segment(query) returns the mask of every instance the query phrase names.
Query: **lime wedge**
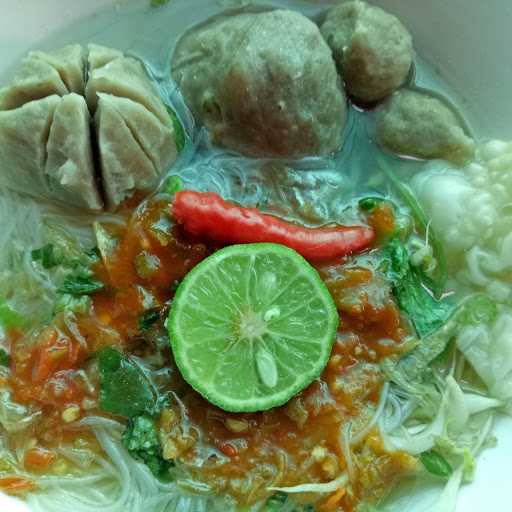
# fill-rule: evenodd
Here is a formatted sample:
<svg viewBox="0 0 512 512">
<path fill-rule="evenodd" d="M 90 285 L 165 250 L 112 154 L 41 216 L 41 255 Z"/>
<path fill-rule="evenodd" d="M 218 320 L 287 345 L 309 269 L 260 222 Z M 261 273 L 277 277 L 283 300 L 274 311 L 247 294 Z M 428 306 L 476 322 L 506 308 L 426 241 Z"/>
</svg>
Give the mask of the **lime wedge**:
<svg viewBox="0 0 512 512">
<path fill-rule="evenodd" d="M 225 410 L 235 412 L 250 412 L 266 410 L 283 404 L 318 377 L 327 363 L 339 322 L 337 310 L 329 292 L 316 271 L 296 252 L 282 245 L 262 243 L 230 246 L 217 252 L 197 265 L 184 279 L 176 292 L 168 322 L 172 350 L 177 364 L 185 380 L 209 401 Z"/>
</svg>

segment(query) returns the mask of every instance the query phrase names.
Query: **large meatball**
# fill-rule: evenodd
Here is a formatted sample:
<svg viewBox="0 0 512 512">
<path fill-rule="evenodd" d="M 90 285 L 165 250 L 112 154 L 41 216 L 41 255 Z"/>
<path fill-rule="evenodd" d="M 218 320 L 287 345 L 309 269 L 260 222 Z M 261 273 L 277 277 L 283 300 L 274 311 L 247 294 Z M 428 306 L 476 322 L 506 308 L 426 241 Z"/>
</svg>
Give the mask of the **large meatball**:
<svg viewBox="0 0 512 512">
<path fill-rule="evenodd" d="M 132 194 L 151 191 L 177 157 L 176 132 L 167 109 L 141 63 L 117 50 L 91 44 L 86 52 L 80 45 L 72 45 L 53 52 L 30 52 L 9 84 L 0 89 L 0 184 L 11 188 L 38 196 L 45 196 L 65 204 L 92 210 L 100 210 L 105 206 L 114 209 Z M 95 135 L 91 138 L 91 126 Z"/>
<path fill-rule="evenodd" d="M 377 136 L 380 144 L 392 151 L 399 154 L 428 159 L 433 159 L 437 158 L 451 161 L 457 164 L 462 164 L 473 155 L 474 141 L 466 135 L 458 119 L 451 109 L 440 100 L 425 93 L 413 90 L 403 89 L 395 93 L 379 110 L 377 114 Z"/>
<path fill-rule="evenodd" d="M 412 64 L 413 51 L 411 35 L 401 22 L 394 16 L 377 7 L 356 0 L 344 3 L 331 9 L 321 27 L 321 31 L 332 50 L 336 62 L 344 80 L 348 93 L 357 100 L 364 103 L 370 103 L 383 99 L 405 82 Z"/>
<path fill-rule="evenodd" d="M 346 112 L 345 99 L 330 51 L 315 24 L 301 14 L 284 10 L 275 11 L 244 13 L 217 17 L 185 35 L 177 46 L 173 59 L 173 75 L 193 112 L 207 128 L 214 142 L 250 156 L 297 157 L 328 154 L 341 148 Z"/>
</svg>

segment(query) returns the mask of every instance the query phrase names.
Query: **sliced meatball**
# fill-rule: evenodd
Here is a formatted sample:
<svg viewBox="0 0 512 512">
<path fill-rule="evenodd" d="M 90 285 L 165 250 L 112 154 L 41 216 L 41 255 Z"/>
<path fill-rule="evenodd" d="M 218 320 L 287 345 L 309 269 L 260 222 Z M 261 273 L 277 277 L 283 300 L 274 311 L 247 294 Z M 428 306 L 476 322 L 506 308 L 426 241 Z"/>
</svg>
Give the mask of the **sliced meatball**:
<svg viewBox="0 0 512 512">
<path fill-rule="evenodd" d="M 0 158 L 3 165 L 0 171 L 0 183 L 16 190 L 52 199 L 59 203 L 91 210 L 101 210 L 105 204 L 113 210 L 134 193 L 149 193 L 158 183 L 160 178 L 177 159 L 175 122 L 141 63 L 117 50 L 97 45 L 90 45 L 87 60 L 89 72 L 85 77 L 86 60 L 81 45 L 72 45 L 52 52 L 32 51 L 10 83 L 0 92 Z M 92 120 L 90 111 L 97 114 Z"/>
<path fill-rule="evenodd" d="M 346 114 L 345 99 L 330 50 L 322 38 L 317 26 L 299 13 L 283 10 L 238 14 L 217 17 L 187 33 L 180 41 L 174 54 L 172 66 L 173 75 L 190 107 L 197 117 L 207 128 L 214 142 L 250 156 L 299 157 L 333 153 L 341 147 Z"/>
<path fill-rule="evenodd" d="M 1 182 L 18 191 L 38 195 L 49 195 L 50 191 L 44 172 L 47 153 L 46 148 L 55 111 L 61 100 L 59 96 L 53 95 L 37 101 L 32 101 L 18 108 L 0 112 L 0 162 L 2 163 L 0 175 Z"/>
<path fill-rule="evenodd" d="M 379 110 L 377 114 L 377 136 L 381 145 L 395 153 L 427 159 L 445 159 L 457 164 L 464 164 L 474 153 L 474 141 L 465 132 L 460 122 L 450 108 L 439 99 L 418 91 L 405 89 L 396 92 Z"/>
<path fill-rule="evenodd" d="M 146 192 L 152 189 L 158 181 L 159 175 L 152 161 L 146 154 L 117 110 L 112 95 L 101 94 L 98 98 L 95 120 L 98 140 L 101 174 L 105 196 L 108 208 L 114 209 L 137 190 Z"/>
<path fill-rule="evenodd" d="M 92 43 L 88 45 L 88 68 L 89 74 L 96 69 L 104 66 L 113 60 L 123 57 L 124 55 L 121 51 L 111 48 Z"/>
<path fill-rule="evenodd" d="M 126 98 L 118 97 L 111 95 L 105 95 L 100 93 L 99 98 L 106 98 L 112 108 L 114 108 L 126 124 L 135 139 L 151 161 L 156 169 L 166 170 L 177 159 L 177 151 L 174 130 L 169 117 L 166 124 L 162 123 L 158 117 L 141 104 Z"/>
<path fill-rule="evenodd" d="M 67 87 L 56 69 L 49 63 L 33 57 L 27 57 L 22 62 L 21 66 L 9 84 L 0 90 L 0 110 L 9 110 L 18 108 L 31 101 L 44 98 L 53 95 L 57 95 L 62 96 L 68 93 Z"/>
<path fill-rule="evenodd" d="M 164 123 L 169 122 L 169 115 L 161 98 L 140 62 L 130 57 L 122 57 L 107 62 L 104 66 L 93 69 L 89 74 L 89 79 L 86 88 L 86 98 L 90 109 L 94 113 L 98 100 L 98 93 L 105 93 L 130 99 L 143 105 Z"/>
<path fill-rule="evenodd" d="M 76 94 L 70 94 L 63 97 L 55 111 L 47 145 L 47 159 L 45 169 L 52 195 L 56 198 L 73 206 L 96 210 L 100 210 L 103 205 L 96 182 L 90 132 L 90 116 L 84 98 Z"/>
<path fill-rule="evenodd" d="M 29 53 L 29 58 L 36 59 L 47 63 L 53 67 L 57 72 L 66 86 L 68 92 L 73 92 L 79 94 L 83 94 L 85 85 L 85 61 L 83 49 L 81 45 L 76 44 L 74 45 L 69 45 L 60 49 L 51 52 L 33 51 Z"/>
<path fill-rule="evenodd" d="M 409 73 L 412 63 L 413 54 L 412 37 L 403 24 L 394 16 L 379 8 L 358 0 L 343 3 L 330 9 L 321 27 L 321 31 L 332 51 L 339 70 L 344 80 L 347 91 L 353 98 L 364 103 L 372 103 L 383 99 L 404 83 Z"/>
</svg>

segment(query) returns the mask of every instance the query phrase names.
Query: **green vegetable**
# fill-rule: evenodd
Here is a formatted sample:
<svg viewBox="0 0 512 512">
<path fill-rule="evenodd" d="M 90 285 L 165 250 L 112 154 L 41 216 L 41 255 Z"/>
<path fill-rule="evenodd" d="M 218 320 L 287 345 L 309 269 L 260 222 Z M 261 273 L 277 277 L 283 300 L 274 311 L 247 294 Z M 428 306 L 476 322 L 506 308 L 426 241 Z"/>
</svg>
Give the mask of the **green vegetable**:
<svg viewBox="0 0 512 512">
<path fill-rule="evenodd" d="M 427 289 L 429 282 L 421 271 L 411 265 L 409 251 L 396 236 L 383 248 L 383 263 L 382 267 L 392 285 L 394 295 L 401 310 L 409 316 L 416 330 L 419 337 L 424 337 L 439 328 L 447 319 L 453 308 L 452 304 L 445 300 L 436 300 Z"/>
<path fill-rule="evenodd" d="M 151 6 L 156 7 L 162 6 L 167 4 L 171 0 L 151 0 Z"/>
<path fill-rule="evenodd" d="M 175 464 L 171 461 L 166 461 L 163 457 L 162 450 L 159 439 L 154 420 L 148 415 L 140 415 L 129 421 L 128 425 L 122 436 L 122 442 L 134 458 L 140 460 L 146 464 L 157 478 L 164 479 L 169 476 L 167 471 Z"/>
<path fill-rule="evenodd" d="M 385 199 L 381 197 L 373 196 L 371 197 L 366 197 L 358 201 L 359 208 L 365 211 L 370 211 L 383 202 Z"/>
<path fill-rule="evenodd" d="M 74 295 L 86 295 L 91 294 L 100 290 L 105 287 L 103 283 L 90 277 L 84 276 L 70 275 L 72 276 L 67 277 L 62 285 L 59 290 L 59 292 Z"/>
<path fill-rule="evenodd" d="M 83 295 L 79 296 L 66 293 L 60 293 L 57 298 L 54 309 L 54 314 L 62 312 L 69 311 L 74 313 L 85 314 L 90 311 L 91 302 L 91 298 L 87 295 Z"/>
<path fill-rule="evenodd" d="M 289 512 L 315 512 L 315 508 L 311 504 L 299 505 L 295 505 L 291 502 L 291 498 L 287 494 L 283 492 L 278 492 L 270 497 L 265 504 L 261 512 L 280 512 L 285 509 Z"/>
<path fill-rule="evenodd" d="M 18 327 L 22 326 L 24 322 L 22 317 L 14 310 L 0 297 L 0 326 L 7 329 Z"/>
<path fill-rule="evenodd" d="M 174 131 L 175 142 L 178 152 L 181 152 L 185 146 L 186 138 L 186 134 L 184 128 L 175 111 L 171 107 L 165 106 L 171 119 Z M 160 2 L 159 6 L 160 5 L 166 2 Z"/>
<path fill-rule="evenodd" d="M 103 411 L 130 418 L 146 413 L 151 414 L 155 413 L 156 397 L 152 385 L 137 364 L 114 348 L 109 347 L 101 350 L 98 356 L 101 382 L 100 395 L 100 407 Z"/>
<path fill-rule="evenodd" d="M 449 463 L 442 455 L 435 451 L 431 450 L 424 452 L 420 455 L 420 459 L 423 465 L 428 472 L 434 475 L 447 478 L 451 476 L 453 472 L 453 468 Z"/>
<path fill-rule="evenodd" d="M 92 259 L 93 260 L 99 260 L 101 257 L 101 253 L 98 246 L 96 246 L 92 248 L 85 253 L 87 257 Z"/>
<path fill-rule="evenodd" d="M 45 269 L 50 269 L 62 263 L 55 253 L 55 249 L 53 244 L 47 244 L 41 248 L 31 251 L 31 257 L 33 261 L 39 261 Z"/>
<path fill-rule="evenodd" d="M 283 505 L 287 502 L 288 498 L 286 494 L 282 492 L 278 492 L 270 497 L 265 504 L 264 512 L 280 512 L 283 507 Z"/>
<path fill-rule="evenodd" d="M 181 178 L 179 176 L 173 175 L 168 178 L 165 183 L 164 188 L 165 193 L 172 195 L 181 190 L 183 190 L 183 182 Z"/>
<path fill-rule="evenodd" d="M 442 354 L 451 340 L 455 338 L 460 331 L 466 326 L 492 323 L 496 317 L 497 313 L 496 305 L 489 297 L 482 295 L 473 295 L 458 305 L 447 321 L 440 328 L 423 339 L 417 347 L 400 361 L 399 366 L 406 373 L 408 378 L 412 380 L 427 369 L 431 362 Z"/>
<path fill-rule="evenodd" d="M 9 367 L 10 363 L 10 357 L 9 355 L 4 349 L 0 348 L 0 365 L 7 367 Z"/>
<path fill-rule="evenodd" d="M 142 252 L 136 255 L 134 259 L 134 266 L 138 276 L 144 279 L 148 279 L 152 276 L 160 269 L 161 265 L 160 259 L 156 256 L 146 251 L 142 251 Z"/>
<path fill-rule="evenodd" d="M 160 316 L 160 312 L 156 310 L 149 310 L 142 314 L 139 319 L 139 330 L 142 331 L 146 330 L 159 320 Z"/>
<path fill-rule="evenodd" d="M 430 220 L 414 194 L 410 187 L 401 181 L 387 162 L 380 158 L 379 163 L 382 170 L 395 187 L 406 204 L 410 209 L 415 220 L 422 234 L 426 236 L 428 232 L 428 241 L 432 247 L 437 263 L 437 267 L 435 273 L 435 278 L 431 281 L 430 286 L 438 297 L 442 295 L 448 276 L 446 260 L 442 243 L 430 225 Z"/>
</svg>

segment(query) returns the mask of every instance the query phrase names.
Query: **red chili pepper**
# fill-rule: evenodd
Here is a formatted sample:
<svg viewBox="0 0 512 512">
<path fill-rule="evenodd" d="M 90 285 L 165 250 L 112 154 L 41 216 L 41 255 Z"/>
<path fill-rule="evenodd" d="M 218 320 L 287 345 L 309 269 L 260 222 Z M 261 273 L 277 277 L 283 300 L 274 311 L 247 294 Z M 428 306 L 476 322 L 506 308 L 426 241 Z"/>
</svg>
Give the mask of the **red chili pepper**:
<svg viewBox="0 0 512 512">
<path fill-rule="evenodd" d="M 369 248 L 375 237 L 373 228 L 358 226 L 345 226 L 309 228 L 290 223 L 273 216 L 264 214 L 255 208 L 244 208 L 228 202 L 215 193 L 190 191 L 185 190 L 176 193 L 172 207 L 172 213 L 176 221 L 184 226 L 187 231 L 194 235 L 207 237 L 221 243 L 279 243 L 295 250 L 308 260 L 325 260 L 343 256 Z"/>
</svg>

